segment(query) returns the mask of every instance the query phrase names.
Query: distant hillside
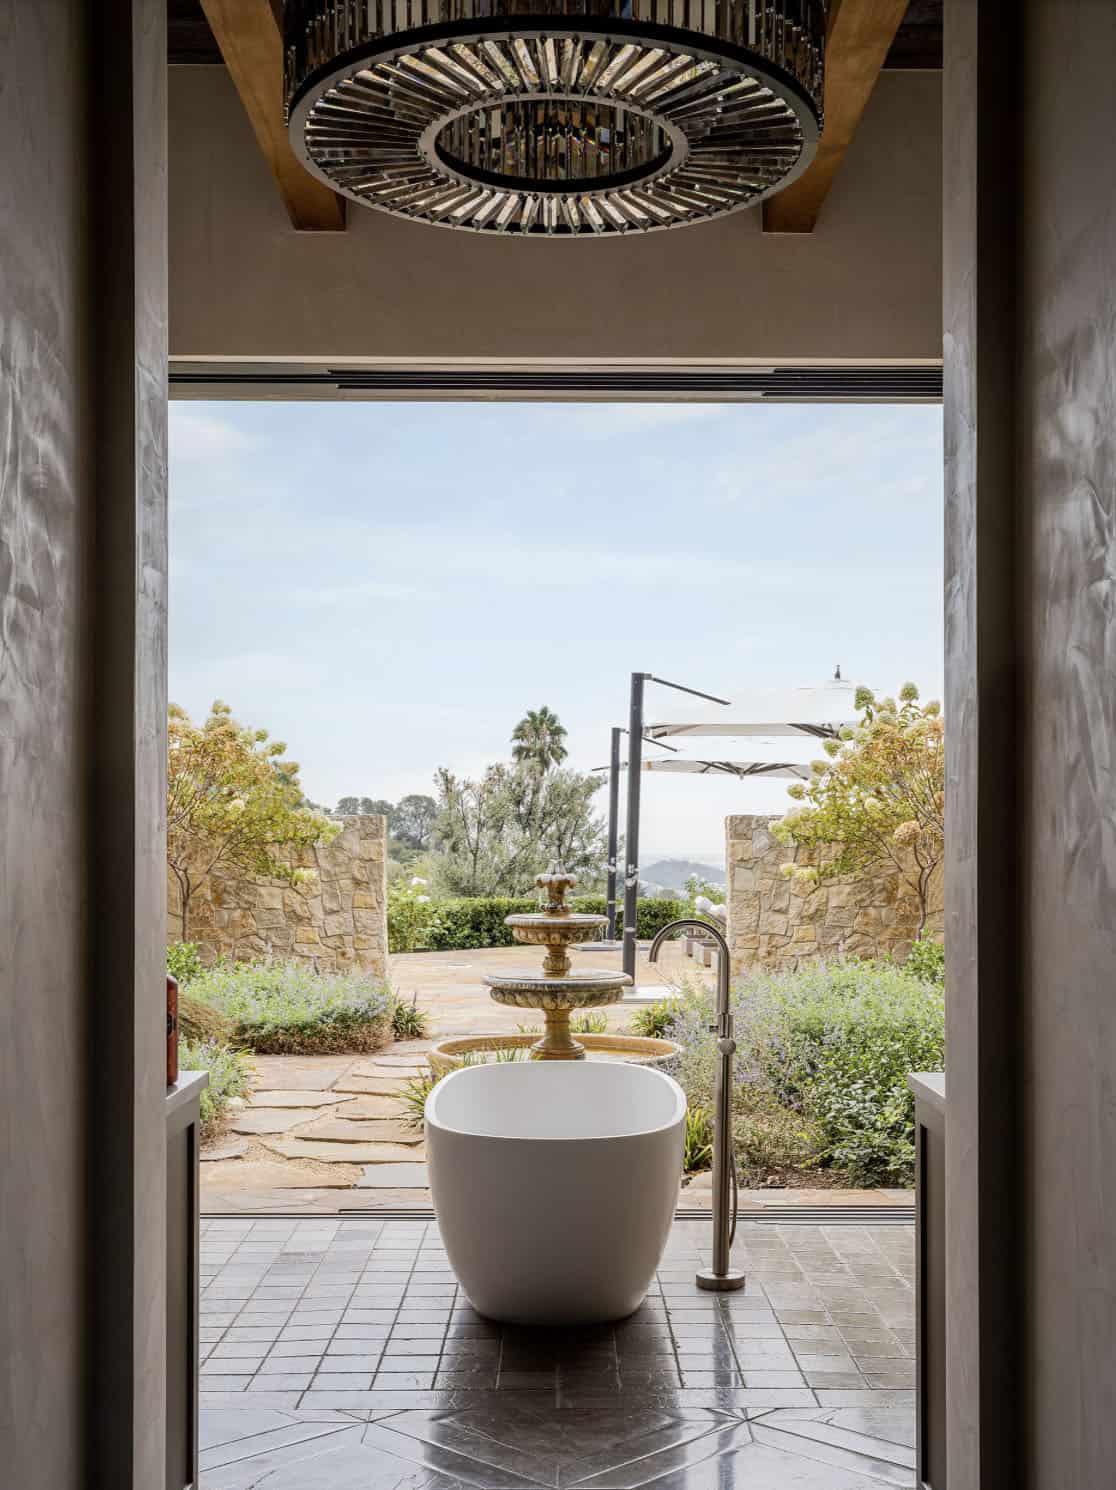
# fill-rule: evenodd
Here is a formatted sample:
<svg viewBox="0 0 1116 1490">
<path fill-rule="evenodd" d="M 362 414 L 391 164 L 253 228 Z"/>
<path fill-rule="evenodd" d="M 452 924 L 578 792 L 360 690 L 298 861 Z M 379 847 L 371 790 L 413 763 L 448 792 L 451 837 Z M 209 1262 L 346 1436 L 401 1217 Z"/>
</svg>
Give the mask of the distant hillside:
<svg viewBox="0 0 1116 1490">
<path fill-rule="evenodd" d="M 683 859 L 665 859 L 650 864 L 642 869 L 641 880 L 648 884 L 680 895 L 684 892 L 687 879 L 695 875 L 719 885 L 725 885 L 725 875 L 722 866 Z"/>
</svg>

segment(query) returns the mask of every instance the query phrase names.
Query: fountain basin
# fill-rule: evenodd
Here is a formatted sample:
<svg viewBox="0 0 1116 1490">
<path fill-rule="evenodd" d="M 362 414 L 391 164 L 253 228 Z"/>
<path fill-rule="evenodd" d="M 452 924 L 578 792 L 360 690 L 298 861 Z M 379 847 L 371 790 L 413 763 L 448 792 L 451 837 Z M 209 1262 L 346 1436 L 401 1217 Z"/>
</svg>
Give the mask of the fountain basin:
<svg viewBox="0 0 1116 1490">
<path fill-rule="evenodd" d="M 627 1317 L 640 1305 L 662 1256 L 673 1219 L 681 1171 L 686 1102 L 682 1089 L 667 1075 L 644 1067 L 610 1063 L 530 1063 L 471 1067 L 451 1073 L 434 1088 L 425 1105 L 427 1154 L 433 1201 L 449 1262 L 475 1310 L 501 1322 L 559 1325 L 599 1323 Z"/>
<path fill-rule="evenodd" d="M 577 1037 L 584 1048 L 588 1059 L 616 1062 L 664 1070 L 669 1074 L 681 1050 L 681 1046 L 667 1039 L 612 1033 L 600 1034 L 582 1034 Z M 453 1037 L 436 1043 L 427 1053 L 427 1062 L 434 1076 L 440 1078 L 455 1070 L 462 1068 L 470 1055 L 511 1050 L 526 1050 L 535 1044 L 537 1037 L 529 1033 Z"/>
</svg>

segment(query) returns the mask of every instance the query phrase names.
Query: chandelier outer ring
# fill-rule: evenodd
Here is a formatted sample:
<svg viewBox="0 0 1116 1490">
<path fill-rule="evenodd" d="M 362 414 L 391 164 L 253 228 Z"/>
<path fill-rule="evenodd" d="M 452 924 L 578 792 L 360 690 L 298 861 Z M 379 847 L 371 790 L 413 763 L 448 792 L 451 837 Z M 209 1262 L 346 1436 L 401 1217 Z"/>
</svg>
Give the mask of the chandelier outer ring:
<svg viewBox="0 0 1116 1490">
<path fill-rule="evenodd" d="M 822 128 L 822 119 L 807 89 L 793 75 L 758 52 L 706 33 L 647 21 L 584 15 L 470 17 L 383 35 L 339 53 L 309 73 L 293 91 L 287 111 L 291 147 L 303 167 L 331 190 L 357 204 L 409 223 L 492 235 L 489 226 L 430 219 L 406 213 L 347 188 L 319 165 L 306 143 L 306 124 L 315 105 L 332 90 L 361 71 L 438 45 L 520 39 L 529 35 L 591 42 L 628 40 L 664 48 L 700 61 L 728 64 L 772 91 L 794 114 L 803 141 L 796 161 L 777 181 L 716 212 L 670 222 L 653 221 L 642 227 L 591 236 L 624 239 L 635 233 L 659 232 L 712 222 L 756 206 L 780 192 L 806 171 L 815 157 Z M 581 97 L 630 108 L 629 102 L 590 91 Z M 534 232 L 505 235 L 521 239 L 590 236 Z M 446 177 L 463 183 L 499 189 L 495 182 L 483 182 L 467 176 Z M 440 130 L 453 113 L 468 110 L 448 111 L 436 121 Z M 662 115 L 652 116 L 664 130 L 669 122 Z M 609 190 L 607 179 L 602 178 L 598 190 Z M 537 183 L 532 188 L 533 195 L 543 195 Z M 508 192 L 525 189 L 508 183 Z M 439 159 L 439 170 L 449 170 Z M 559 189 L 545 194 L 564 195 Z"/>
</svg>

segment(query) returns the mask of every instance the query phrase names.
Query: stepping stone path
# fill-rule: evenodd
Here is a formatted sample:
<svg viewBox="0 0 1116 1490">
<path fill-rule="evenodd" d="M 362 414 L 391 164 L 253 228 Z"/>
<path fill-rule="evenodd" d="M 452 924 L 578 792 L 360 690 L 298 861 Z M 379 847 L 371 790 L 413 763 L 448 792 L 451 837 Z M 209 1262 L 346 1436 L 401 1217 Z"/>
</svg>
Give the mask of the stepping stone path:
<svg viewBox="0 0 1116 1490">
<path fill-rule="evenodd" d="M 305 1204 L 337 1210 L 341 1191 L 364 1191 L 353 1198 L 353 1210 L 408 1208 L 430 1204 L 422 1128 L 409 1123 L 410 1110 L 401 1097 L 411 1079 L 427 1072 L 426 1054 L 430 1042 L 407 1042 L 371 1056 L 253 1056 L 254 1082 L 246 1101 L 231 1114 L 227 1135 L 205 1153 L 203 1206 L 216 1210 L 235 1210 L 240 1191 L 247 1209 L 283 1209 L 281 1194 L 268 1202 L 268 1191 L 291 1195 L 288 1205 L 299 1211 Z"/>
<path fill-rule="evenodd" d="M 391 1164 L 374 1164 L 367 1167 L 357 1187 L 361 1189 L 408 1189 L 427 1186 L 429 1182 L 426 1163 L 393 1163 Z"/>
<path fill-rule="evenodd" d="M 335 1118 L 325 1118 L 304 1129 L 302 1136 L 312 1140 L 343 1144 L 375 1142 L 389 1144 L 422 1145 L 423 1139 L 422 1130 L 397 1119 L 352 1120 L 346 1116 Z"/>
<path fill-rule="evenodd" d="M 370 1142 L 317 1142 L 300 1138 L 280 1138 L 266 1140 L 266 1147 L 272 1152 L 294 1160 L 303 1159 L 324 1163 L 363 1164 L 372 1165 L 408 1160 L 414 1157 L 413 1151 L 404 1145 Z"/>
</svg>

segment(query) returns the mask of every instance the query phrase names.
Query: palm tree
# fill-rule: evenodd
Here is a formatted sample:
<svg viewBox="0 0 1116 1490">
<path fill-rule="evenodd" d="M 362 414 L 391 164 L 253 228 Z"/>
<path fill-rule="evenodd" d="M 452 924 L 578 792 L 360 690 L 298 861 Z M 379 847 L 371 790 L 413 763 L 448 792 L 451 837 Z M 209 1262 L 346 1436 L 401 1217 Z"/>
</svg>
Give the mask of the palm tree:
<svg viewBox="0 0 1116 1490">
<path fill-rule="evenodd" d="M 556 714 L 545 706 L 537 710 L 529 710 L 514 728 L 511 738 L 513 758 L 517 764 L 533 765 L 542 773 L 562 762 L 568 754 L 564 741 L 567 732 Z"/>
</svg>

